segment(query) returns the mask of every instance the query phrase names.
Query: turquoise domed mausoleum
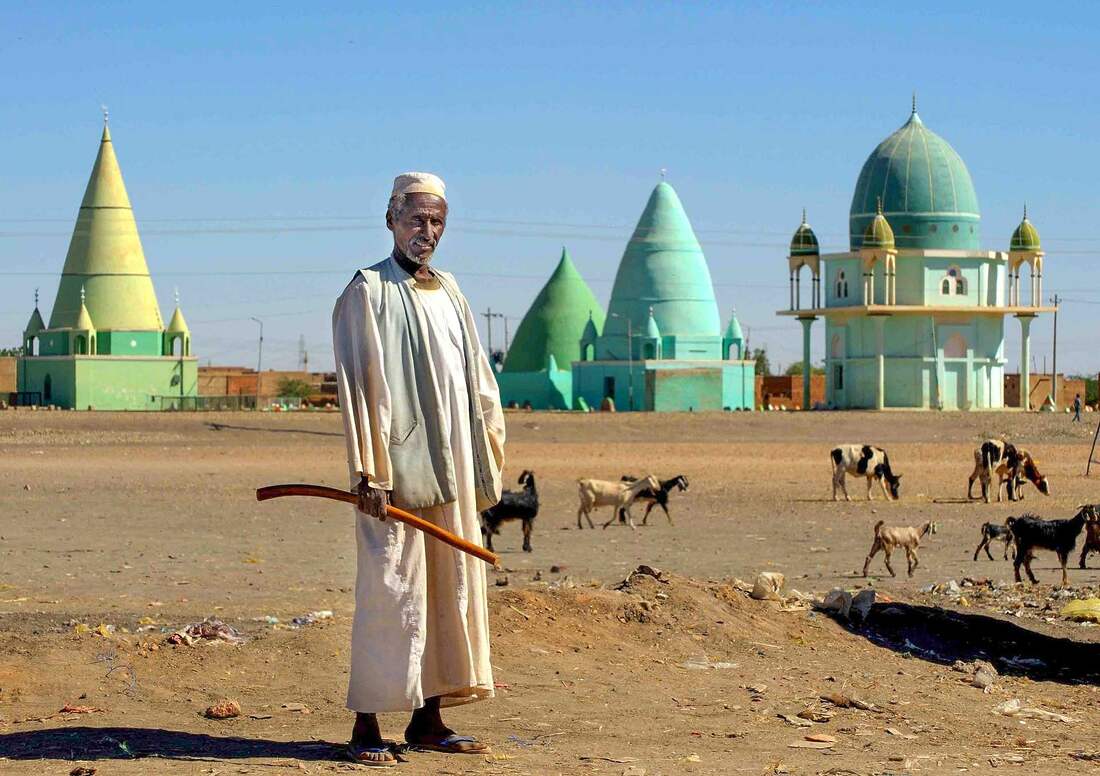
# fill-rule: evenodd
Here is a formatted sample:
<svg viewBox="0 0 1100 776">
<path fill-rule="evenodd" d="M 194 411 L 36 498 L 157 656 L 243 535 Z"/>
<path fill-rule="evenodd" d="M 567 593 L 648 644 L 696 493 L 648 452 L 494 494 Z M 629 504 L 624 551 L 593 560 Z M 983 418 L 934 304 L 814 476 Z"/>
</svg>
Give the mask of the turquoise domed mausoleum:
<svg viewBox="0 0 1100 776">
<path fill-rule="evenodd" d="M 826 403 L 833 408 L 1002 409 L 1005 364 L 1004 327 L 1006 316 L 1015 316 L 1021 325 L 1021 406 L 1027 408 L 1030 324 L 1038 314 L 1055 310 L 1041 305 L 1043 253 L 1038 233 L 1026 214 L 1004 251 L 981 249 L 980 211 L 974 184 L 962 158 L 946 141 L 927 128 L 918 116 L 915 104 L 907 122 L 875 148 L 860 170 L 849 211 L 849 251 L 823 255 L 804 215 L 789 250 L 790 306 L 777 314 L 794 317 L 803 325 L 803 373 L 809 373 L 812 323 L 820 317 L 825 319 Z M 807 267 L 812 282 L 809 307 L 802 306 L 801 275 Z M 1020 290 L 1021 268 L 1029 266 L 1030 289 L 1025 298 Z M 809 407 L 808 380 L 804 385 L 803 407 Z"/>
<path fill-rule="evenodd" d="M 708 264 L 677 193 L 664 180 L 655 187 L 627 245 L 619 265 L 602 331 L 595 325 L 586 327 L 579 343 L 581 356 L 572 366 L 574 407 L 599 407 L 610 398 L 617 410 L 692 411 L 752 408 L 755 385 L 754 361 L 745 360 L 744 343 L 735 316 L 723 331 Z"/>
</svg>

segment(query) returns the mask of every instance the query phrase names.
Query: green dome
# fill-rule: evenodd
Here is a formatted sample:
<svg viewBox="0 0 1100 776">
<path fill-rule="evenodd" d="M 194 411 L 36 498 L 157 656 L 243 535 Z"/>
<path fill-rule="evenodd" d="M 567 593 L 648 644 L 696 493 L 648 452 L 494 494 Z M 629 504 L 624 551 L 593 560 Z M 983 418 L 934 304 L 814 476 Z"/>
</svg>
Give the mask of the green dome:
<svg viewBox="0 0 1100 776">
<path fill-rule="evenodd" d="M 625 360 L 629 319 L 634 334 L 647 330 L 650 307 L 661 333 L 666 337 L 718 337 L 722 331 L 710 273 L 705 257 L 678 196 L 668 182 L 661 182 L 654 189 L 626 247 L 616 275 L 598 357 Z"/>
<path fill-rule="evenodd" d="M 895 248 L 895 236 L 891 226 L 883 214 L 881 203 L 879 203 L 876 214 L 864 231 L 862 238 L 862 248 Z"/>
<path fill-rule="evenodd" d="M 570 364 L 581 359 L 580 342 L 592 315 L 593 326 L 603 326 L 604 311 L 572 262 L 567 250 L 563 248 L 559 264 L 532 304 L 519 326 L 509 348 L 503 372 L 537 372 L 547 369 L 548 359 L 552 356 L 557 364 L 568 370 Z"/>
<path fill-rule="evenodd" d="M 1041 250 L 1040 238 L 1037 230 L 1034 226 L 1028 219 L 1025 206 L 1023 220 L 1013 233 L 1010 245 L 1010 250 L 1015 251 L 1037 251 Z"/>
<path fill-rule="evenodd" d="M 906 123 L 877 146 L 863 165 L 854 192 L 850 209 L 850 241 L 852 250 L 858 250 L 868 226 L 874 218 L 876 199 L 881 198 L 884 213 L 897 232 L 898 248 L 978 250 L 980 241 L 980 213 L 977 196 L 969 173 L 962 159 L 946 141 L 925 127 L 913 106 L 914 110 Z"/>
<path fill-rule="evenodd" d="M 181 310 L 177 304 L 166 332 L 171 334 L 184 333 L 189 333 L 188 327 Z"/>
<path fill-rule="evenodd" d="M 661 332 L 651 310 L 646 327 L 646 338 L 661 339 Z"/>
<path fill-rule="evenodd" d="M 819 244 L 815 234 L 806 221 L 806 215 L 804 209 L 801 223 L 791 239 L 790 248 L 790 256 L 802 256 L 815 255 L 819 254 Z"/>
<path fill-rule="evenodd" d="M 744 339 L 741 326 L 735 312 L 732 315 L 724 335 L 724 339 L 732 341 L 742 340 Z"/>
<path fill-rule="evenodd" d="M 37 334 L 46 328 L 39 310 L 36 306 L 23 333 L 28 336 Z"/>
</svg>

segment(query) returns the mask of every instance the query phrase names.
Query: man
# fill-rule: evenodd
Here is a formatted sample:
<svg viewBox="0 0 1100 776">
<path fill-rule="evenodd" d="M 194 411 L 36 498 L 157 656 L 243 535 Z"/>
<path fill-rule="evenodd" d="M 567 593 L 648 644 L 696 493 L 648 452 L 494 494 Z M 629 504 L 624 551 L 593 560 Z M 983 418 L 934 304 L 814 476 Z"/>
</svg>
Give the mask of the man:
<svg viewBox="0 0 1100 776">
<path fill-rule="evenodd" d="M 453 753 L 485 753 L 489 748 L 471 737 L 456 735 L 441 719 L 440 708 L 492 697 L 485 564 L 394 520 L 384 520 L 387 504 L 411 511 L 472 542 L 480 539 L 479 512 L 500 500 L 504 434 L 503 415 L 494 373 L 477 337 L 474 315 L 452 276 L 430 266 L 446 226 L 447 206 L 443 181 L 428 173 L 407 173 L 396 177 L 385 220 L 394 237 L 390 257 L 357 274 L 337 301 L 332 318 L 340 403 L 345 427 L 350 472 L 359 496 L 356 518 L 358 565 L 347 706 L 357 714 L 347 753 L 356 761 L 371 766 L 395 766 L 396 758 L 380 734 L 377 712 L 412 711 L 404 739 L 414 747 Z"/>
<path fill-rule="evenodd" d="M 1081 422 L 1081 407 L 1082 405 L 1080 393 L 1076 393 L 1073 405 L 1073 409 L 1074 413 L 1073 422 Z"/>
</svg>

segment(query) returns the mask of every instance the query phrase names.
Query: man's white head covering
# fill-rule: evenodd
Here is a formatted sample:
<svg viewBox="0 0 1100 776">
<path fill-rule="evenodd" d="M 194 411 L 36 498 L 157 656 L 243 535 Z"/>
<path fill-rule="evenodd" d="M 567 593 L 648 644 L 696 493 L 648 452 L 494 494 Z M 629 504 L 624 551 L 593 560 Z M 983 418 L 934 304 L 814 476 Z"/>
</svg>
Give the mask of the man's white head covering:
<svg viewBox="0 0 1100 776">
<path fill-rule="evenodd" d="M 391 199 L 398 196 L 416 193 L 425 193 L 437 196 L 445 201 L 445 184 L 439 177 L 433 174 L 424 172 L 407 172 L 399 175 L 395 178 L 391 195 Z"/>
</svg>

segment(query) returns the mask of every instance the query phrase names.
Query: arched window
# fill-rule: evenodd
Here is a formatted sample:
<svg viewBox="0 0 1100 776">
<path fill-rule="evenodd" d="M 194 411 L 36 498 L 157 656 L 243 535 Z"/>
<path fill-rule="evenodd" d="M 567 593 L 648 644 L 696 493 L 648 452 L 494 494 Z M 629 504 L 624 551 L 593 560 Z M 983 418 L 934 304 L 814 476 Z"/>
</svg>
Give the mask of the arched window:
<svg viewBox="0 0 1100 776">
<path fill-rule="evenodd" d="M 82 355 L 86 353 L 86 341 L 84 335 L 77 335 L 75 343 L 75 353 Z"/>
<path fill-rule="evenodd" d="M 582 361 L 589 361 L 593 360 L 594 350 L 594 346 L 592 343 L 588 343 L 583 346 L 582 351 Z"/>
<path fill-rule="evenodd" d="M 646 343 L 644 346 L 644 353 L 643 358 L 648 359 L 656 359 L 656 345 L 653 343 Z"/>
<path fill-rule="evenodd" d="M 849 289 L 848 282 L 846 278 L 846 274 L 844 270 L 839 270 L 836 277 L 835 292 L 836 297 L 841 298 L 848 298 Z"/>
<path fill-rule="evenodd" d="M 967 291 L 967 284 L 960 269 L 955 266 L 951 266 L 947 271 L 946 275 L 940 282 L 941 295 L 966 295 Z"/>
</svg>

